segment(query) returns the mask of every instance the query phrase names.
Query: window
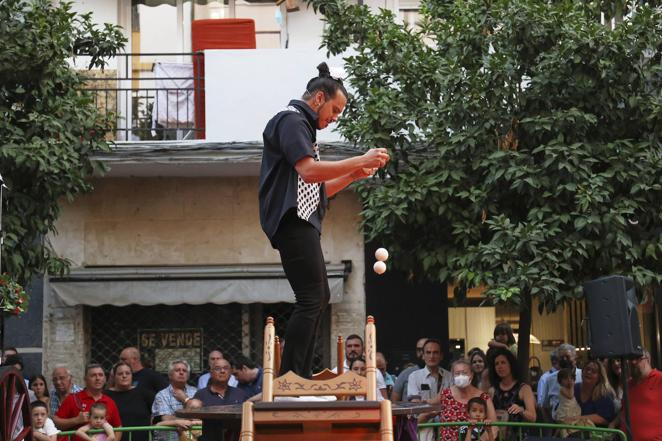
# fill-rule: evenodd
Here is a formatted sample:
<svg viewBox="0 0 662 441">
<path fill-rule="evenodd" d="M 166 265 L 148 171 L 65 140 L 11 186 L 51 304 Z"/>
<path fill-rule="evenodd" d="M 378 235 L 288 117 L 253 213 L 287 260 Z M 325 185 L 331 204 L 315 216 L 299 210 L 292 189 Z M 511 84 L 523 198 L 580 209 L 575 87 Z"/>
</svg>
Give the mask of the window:
<svg viewBox="0 0 662 441">
<path fill-rule="evenodd" d="M 255 21 L 257 48 L 273 48 L 280 47 L 280 27 L 276 20 L 276 11 L 278 7 L 270 0 L 229 0 L 219 1 L 197 0 L 131 0 L 131 30 L 132 42 L 131 53 L 191 52 L 191 21 L 199 19 L 235 18 L 251 18 Z"/>
<path fill-rule="evenodd" d="M 399 3 L 398 13 L 398 17 L 402 20 L 405 25 L 412 28 L 417 28 L 420 17 L 420 0 L 401 0 Z"/>
</svg>

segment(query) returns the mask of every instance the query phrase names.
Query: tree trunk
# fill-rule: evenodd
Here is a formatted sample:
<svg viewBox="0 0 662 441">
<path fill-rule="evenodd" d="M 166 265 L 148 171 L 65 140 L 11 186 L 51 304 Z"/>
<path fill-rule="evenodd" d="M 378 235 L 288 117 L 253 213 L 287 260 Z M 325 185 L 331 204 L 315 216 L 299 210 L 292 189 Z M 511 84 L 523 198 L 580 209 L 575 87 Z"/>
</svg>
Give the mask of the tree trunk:
<svg viewBox="0 0 662 441">
<path fill-rule="evenodd" d="M 532 301 L 530 291 L 522 292 L 522 302 L 519 317 L 518 344 L 518 363 L 522 377 L 521 380 L 528 382 L 529 380 L 529 367 L 530 345 L 530 338 L 532 319 Z"/>
</svg>

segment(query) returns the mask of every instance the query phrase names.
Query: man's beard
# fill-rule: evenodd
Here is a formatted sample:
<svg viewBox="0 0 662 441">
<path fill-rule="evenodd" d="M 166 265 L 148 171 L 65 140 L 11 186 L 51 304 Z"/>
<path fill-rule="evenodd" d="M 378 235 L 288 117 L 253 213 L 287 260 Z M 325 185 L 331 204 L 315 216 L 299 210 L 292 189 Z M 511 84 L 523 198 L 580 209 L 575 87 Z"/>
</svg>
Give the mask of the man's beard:
<svg viewBox="0 0 662 441">
<path fill-rule="evenodd" d="M 347 360 L 350 362 L 359 358 L 360 358 L 360 354 L 353 352 L 349 352 L 351 353 L 347 354 Z"/>
<path fill-rule="evenodd" d="M 631 368 L 631 375 L 634 382 L 641 380 L 643 377 L 642 373 L 638 366 L 635 366 Z"/>
</svg>

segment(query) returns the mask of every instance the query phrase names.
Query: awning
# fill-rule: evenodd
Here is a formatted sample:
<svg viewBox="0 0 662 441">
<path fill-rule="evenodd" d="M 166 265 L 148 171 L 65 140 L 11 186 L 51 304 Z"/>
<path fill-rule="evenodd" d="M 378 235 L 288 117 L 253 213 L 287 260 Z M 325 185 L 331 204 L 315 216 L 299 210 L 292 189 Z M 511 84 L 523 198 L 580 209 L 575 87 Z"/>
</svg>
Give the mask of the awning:
<svg viewBox="0 0 662 441">
<path fill-rule="evenodd" d="M 54 292 L 65 305 L 72 306 L 78 305 L 97 306 L 105 305 L 124 306 L 131 304 L 146 305 L 164 304 L 168 305 L 187 304 L 265 303 L 294 302 L 294 295 L 280 265 L 256 265 L 236 265 L 193 267 L 96 267 L 74 268 L 66 277 L 51 277 L 49 283 Z M 342 301 L 344 289 L 344 281 L 351 270 L 351 261 L 338 264 L 326 264 L 331 294 L 330 304 Z"/>
</svg>

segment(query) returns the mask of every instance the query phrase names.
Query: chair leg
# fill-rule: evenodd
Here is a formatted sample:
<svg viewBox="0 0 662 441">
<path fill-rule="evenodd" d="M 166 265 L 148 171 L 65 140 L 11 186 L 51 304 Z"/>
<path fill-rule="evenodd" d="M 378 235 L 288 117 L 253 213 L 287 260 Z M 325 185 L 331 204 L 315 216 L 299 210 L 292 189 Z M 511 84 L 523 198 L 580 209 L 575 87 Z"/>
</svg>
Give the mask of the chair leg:
<svg viewBox="0 0 662 441">
<path fill-rule="evenodd" d="M 241 426 L 240 441 L 254 441 L 254 433 L 253 410 L 253 402 L 245 401 L 242 406 L 242 421 Z"/>
<path fill-rule="evenodd" d="M 380 402 L 380 410 L 381 426 L 380 430 L 381 436 L 381 441 L 393 441 L 393 424 L 391 402 L 390 400 L 384 400 Z"/>
</svg>

